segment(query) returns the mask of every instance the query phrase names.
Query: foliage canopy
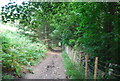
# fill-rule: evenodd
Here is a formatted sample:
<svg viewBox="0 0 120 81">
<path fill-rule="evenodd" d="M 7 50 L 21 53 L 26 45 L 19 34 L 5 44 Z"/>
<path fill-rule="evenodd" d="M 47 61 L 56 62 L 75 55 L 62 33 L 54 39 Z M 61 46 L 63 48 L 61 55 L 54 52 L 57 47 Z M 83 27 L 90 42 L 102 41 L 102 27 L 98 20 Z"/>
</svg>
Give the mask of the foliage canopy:
<svg viewBox="0 0 120 81">
<path fill-rule="evenodd" d="M 118 27 L 119 21 L 120 20 L 118 16 L 119 14 L 118 8 L 119 3 L 110 3 L 112 2 L 106 3 L 95 3 L 85 2 L 87 3 L 81 2 L 83 3 L 77 2 L 71 2 L 67 3 L 63 2 L 61 3 L 57 2 L 57 3 L 50 2 L 44 3 L 46 2 L 27 2 L 26 4 L 24 1 L 22 5 L 19 5 L 10 3 L 2 8 L 2 19 L 4 22 L 18 20 L 21 25 L 26 26 L 28 30 L 29 29 L 36 32 L 38 38 L 46 39 L 47 38 L 51 39 L 51 41 L 58 42 L 62 42 L 63 45 L 68 45 L 77 49 L 83 50 L 87 53 L 92 55 L 93 56 L 98 56 L 101 60 L 106 62 L 108 61 L 119 64 L 120 59 L 119 58 L 119 52 L 118 48 L 120 47 L 118 44 L 120 43 L 120 33 L 117 31 L 120 31 L 120 27 Z"/>
</svg>

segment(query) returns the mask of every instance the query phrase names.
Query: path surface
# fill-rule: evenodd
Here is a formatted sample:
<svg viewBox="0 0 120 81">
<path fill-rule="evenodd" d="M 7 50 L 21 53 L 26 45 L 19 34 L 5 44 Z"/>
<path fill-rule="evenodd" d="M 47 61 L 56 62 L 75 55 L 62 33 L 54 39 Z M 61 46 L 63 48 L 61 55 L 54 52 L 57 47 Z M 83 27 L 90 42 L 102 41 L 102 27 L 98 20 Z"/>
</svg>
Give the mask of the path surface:
<svg viewBox="0 0 120 81">
<path fill-rule="evenodd" d="M 46 60 L 45 58 L 41 63 L 36 66 L 32 67 L 33 73 L 35 74 L 28 73 L 23 77 L 26 79 L 66 79 L 65 70 L 63 64 L 62 55 L 61 57 L 62 52 L 61 54 L 61 48 L 57 47 L 54 51 L 49 51 L 47 54 Z"/>
</svg>

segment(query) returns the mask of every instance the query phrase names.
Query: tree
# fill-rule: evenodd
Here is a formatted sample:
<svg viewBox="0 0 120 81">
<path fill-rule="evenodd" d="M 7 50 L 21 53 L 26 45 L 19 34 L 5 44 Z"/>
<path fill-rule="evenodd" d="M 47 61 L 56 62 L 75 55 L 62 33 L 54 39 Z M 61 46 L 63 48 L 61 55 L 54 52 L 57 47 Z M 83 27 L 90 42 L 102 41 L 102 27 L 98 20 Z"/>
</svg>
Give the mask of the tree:
<svg viewBox="0 0 120 81">
<path fill-rule="evenodd" d="M 118 63 L 119 65 L 118 51 L 117 53 L 119 46 L 118 47 L 119 37 L 119 32 L 118 32 L 120 29 L 118 26 L 119 20 L 118 16 L 119 12 L 117 11 L 118 7 L 115 5 L 118 5 L 118 3 L 78 3 L 80 2 L 74 3 L 73 2 L 67 3 L 54 3 L 50 2 L 46 3 L 36 3 L 31 2 L 27 3 L 23 3 L 23 5 L 14 5 L 12 6 L 8 5 L 3 7 L 2 10 L 2 18 L 5 23 L 7 19 L 8 20 L 14 21 L 16 19 L 18 19 L 25 29 L 24 25 L 25 26 L 27 26 L 27 28 L 35 32 L 39 38 L 44 39 L 49 39 L 52 41 L 59 42 L 61 41 L 63 45 L 68 45 L 72 47 L 76 47 L 76 49 L 84 50 L 84 52 L 85 52 L 92 55 L 93 56 L 97 56 L 101 59 L 99 60 L 103 60 L 106 62 L 110 60 L 113 63 Z M 17 11 L 17 13 L 14 13 L 14 11 Z M 10 15 L 7 14 L 10 12 Z"/>
</svg>

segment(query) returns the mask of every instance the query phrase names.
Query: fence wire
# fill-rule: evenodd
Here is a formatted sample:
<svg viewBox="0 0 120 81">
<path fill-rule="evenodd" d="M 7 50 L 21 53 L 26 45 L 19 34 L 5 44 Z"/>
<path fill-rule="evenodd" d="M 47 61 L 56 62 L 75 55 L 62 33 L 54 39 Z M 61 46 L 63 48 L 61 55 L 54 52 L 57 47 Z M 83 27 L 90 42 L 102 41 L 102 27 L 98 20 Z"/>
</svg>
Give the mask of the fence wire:
<svg viewBox="0 0 120 81">
<path fill-rule="evenodd" d="M 97 73 L 97 78 L 102 79 L 104 79 L 108 77 L 109 76 L 117 77 L 118 78 L 119 77 L 120 79 L 120 73 L 119 68 L 120 70 L 120 65 L 106 62 L 104 62 L 100 60 L 99 59 L 98 57 L 98 63 L 97 68 L 98 66 Z M 87 61 L 88 65 L 88 68 L 87 66 L 88 70 L 88 72 L 87 70 L 88 74 L 88 79 L 93 79 L 94 78 L 95 64 L 95 57 L 88 56 L 88 63 Z M 79 64 L 79 65 L 84 67 L 85 70 L 85 61 L 86 63 L 85 56 L 88 54 L 81 52 L 74 51 L 76 52 L 74 52 L 73 50 L 74 55 L 75 53 L 75 57 L 74 60 L 75 58 L 75 63 Z M 81 60 L 80 57 L 80 53 L 81 55 Z"/>
</svg>

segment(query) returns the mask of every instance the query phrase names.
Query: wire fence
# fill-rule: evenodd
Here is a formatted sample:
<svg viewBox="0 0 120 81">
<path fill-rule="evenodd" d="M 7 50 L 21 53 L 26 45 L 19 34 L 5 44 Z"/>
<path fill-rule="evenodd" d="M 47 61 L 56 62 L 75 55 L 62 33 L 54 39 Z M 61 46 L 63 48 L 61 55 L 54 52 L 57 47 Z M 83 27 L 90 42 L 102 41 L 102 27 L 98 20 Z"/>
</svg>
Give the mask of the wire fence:
<svg viewBox="0 0 120 81">
<path fill-rule="evenodd" d="M 119 68 L 120 70 L 120 65 L 107 62 L 104 62 L 98 59 L 100 58 L 96 57 L 93 57 L 89 56 L 85 53 L 79 51 L 79 52 L 75 50 L 70 47 L 66 47 L 65 50 L 65 51 L 68 55 L 71 60 L 74 64 L 79 64 L 79 65 L 84 67 L 85 72 L 84 76 L 85 74 L 85 79 L 116 79 L 120 78 L 120 73 Z"/>
</svg>

